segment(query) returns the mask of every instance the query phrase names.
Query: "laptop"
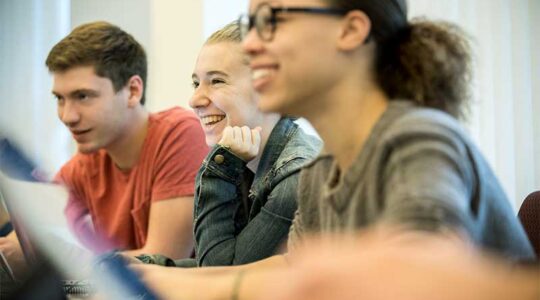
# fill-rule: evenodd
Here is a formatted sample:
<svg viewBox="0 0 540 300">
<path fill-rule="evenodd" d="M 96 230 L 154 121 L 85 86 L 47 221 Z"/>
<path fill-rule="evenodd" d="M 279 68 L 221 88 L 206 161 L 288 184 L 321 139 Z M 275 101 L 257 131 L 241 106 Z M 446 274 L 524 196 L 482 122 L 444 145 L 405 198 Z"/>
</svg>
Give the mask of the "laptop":
<svg viewBox="0 0 540 300">
<path fill-rule="evenodd" d="M 80 245 L 76 238 L 68 228 L 63 210 L 68 198 L 68 192 L 60 185 L 45 183 L 24 181 L 8 177 L 0 171 L 0 198 L 9 212 L 16 232 L 25 256 L 30 264 L 37 264 L 41 261 L 45 260 L 58 269 L 64 278 L 71 278 L 64 281 L 64 288 L 66 292 L 81 293 L 88 293 L 90 286 L 107 299 L 157 299 L 154 293 L 148 288 L 143 283 L 133 271 L 127 267 L 125 261 L 119 256 L 112 253 L 101 255 L 97 255 Z"/>
</svg>

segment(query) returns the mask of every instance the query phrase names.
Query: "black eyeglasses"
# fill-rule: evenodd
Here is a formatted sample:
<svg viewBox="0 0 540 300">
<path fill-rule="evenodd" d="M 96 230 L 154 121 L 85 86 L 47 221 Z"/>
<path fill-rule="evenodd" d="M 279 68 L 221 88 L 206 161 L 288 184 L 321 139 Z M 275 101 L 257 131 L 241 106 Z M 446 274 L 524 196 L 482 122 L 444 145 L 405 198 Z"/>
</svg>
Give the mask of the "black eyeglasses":
<svg viewBox="0 0 540 300">
<path fill-rule="evenodd" d="M 268 3 L 261 3 L 255 10 L 253 15 L 241 15 L 238 22 L 242 38 L 243 40 L 254 26 L 258 35 L 263 41 L 272 41 L 278 20 L 276 15 L 279 13 L 285 13 L 289 12 L 294 13 L 300 12 L 301 13 L 315 14 L 332 15 L 343 15 L 348 14 L 346 10 L 330 8 L 316 7 L 273 7 Z"/>
</svg>

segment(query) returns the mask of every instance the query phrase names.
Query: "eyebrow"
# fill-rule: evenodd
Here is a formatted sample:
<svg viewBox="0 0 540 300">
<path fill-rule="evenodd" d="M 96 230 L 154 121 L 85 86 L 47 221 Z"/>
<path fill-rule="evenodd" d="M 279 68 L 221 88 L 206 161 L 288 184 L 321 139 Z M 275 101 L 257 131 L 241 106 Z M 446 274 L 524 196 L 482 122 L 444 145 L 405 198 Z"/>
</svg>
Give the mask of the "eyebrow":
<svg viewBox="0 0 540 300">
<path fill-rule="evenodd" d="M 230 76 L 225 72 L 217 70 L 213 71 L 211 71 L 207 72 L 208 77 L 209 76 L 216 75 L 220 75 L 226 77 Z"/>
<path fill-rule="evenodd" d="M 99 95 L 99 92 L 95 90 L 91 89 L 76 89 L 78 90 L 71 91 L 68 95 L 71 97 L 73 97 L 77 95 L 82 93 L 94 96 Z M 52 94 L 57 97 L 61 96 L 63 95 L 55 91 L 52 91 Z"/>
<path fill-rule="evenodd" d="M 213 70 L 205 73 L 205 76 L 209 76 L 218 75 L 229 78 L 228 77 L 230 76 L 225 72 L 217 70 Z M 198 79 L 198 77 L 194 72 L 192 75 L 192 79 Z"/>
</svg>

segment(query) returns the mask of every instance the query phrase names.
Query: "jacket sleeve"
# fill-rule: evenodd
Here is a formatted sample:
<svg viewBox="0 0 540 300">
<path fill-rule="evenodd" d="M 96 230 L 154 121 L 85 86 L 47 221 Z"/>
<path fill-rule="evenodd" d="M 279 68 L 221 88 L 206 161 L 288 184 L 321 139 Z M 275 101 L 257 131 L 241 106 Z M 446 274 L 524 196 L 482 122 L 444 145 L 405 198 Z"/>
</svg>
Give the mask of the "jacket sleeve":
<svg viewBox="0 0 540 300">
<path fill-rule="evenodd" d="M 195 222 L 196 258 L 199 266 L 237 265 L 251 262 L 271 256 L 286 239 L 296 206 L 296 189 L 298 178 L 298 171 L 283 176 L 273 187 L 259 213 L 246 223 L 238 222 L 237 214 L 241 212 L 243 207 L 249 196 L 249 187 L 244 186 L 253 176 L 243 161 L 222 147 L 218 146 L 212 150 L 199 172 L 196 185 Z M 223 159 L 216 159 L 216 155 L 221 155 Z"/>
</svg>

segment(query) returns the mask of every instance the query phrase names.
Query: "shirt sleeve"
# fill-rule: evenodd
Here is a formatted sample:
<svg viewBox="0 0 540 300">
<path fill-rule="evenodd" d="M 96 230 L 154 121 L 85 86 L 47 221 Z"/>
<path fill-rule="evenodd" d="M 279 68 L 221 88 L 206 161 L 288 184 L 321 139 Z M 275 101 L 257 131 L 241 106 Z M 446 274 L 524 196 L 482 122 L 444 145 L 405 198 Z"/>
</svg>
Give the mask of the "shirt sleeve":
<svg viewBox="0 0 540 300">
<path fill-rule="evenodd" d="M 307 218 L 313 220 L 318 213 L 317 199 L 316 195 L 320 195 L 320 190 L 318 189 L 322 184 L 315 179 L 315 182 L 314 180 L 312 167 L 309 168 L 304 168 L 299 175 L 299 181 L 296 194 L 297 196 L 297 209 L 295 212 L 291 227 L 289 231 L 287 243 L 287 249 L 289 252 L 293 252 L 303 243 L 303 239 L 306 234 L 310 232 L 318 233 L 321 229 L 312 222 L 306 221 Z M 308 229 L 307 223 L 311 223 L 311 228 Z"/>
<path fill-rule="evenodd" d="M 403 141 L 390 153 L 384 172 L 381 190 L 385 206 L 381 221 L 391 223 L 415 230 L 440 231 L 447 229 L 467 232 L 473 237 L 473 220 L 470 208 L 470 200 L 475 180 L 474 173 L 468 153 L 463 143 L 456 139 L 444 138 L 424 138 L 426 139 Z"/>
<path fill-rule="evenodd" d="M 300 210 L 296 210 L 293 221 L 289 231 L 287 246 L 289 252 L 293 252 L 298 248 L 301 243 L 301 238 L 303 234 L 303 228 Z"/>
<path fill-rule="evenodd" d="M 194 117 L 186 117 L 183 121 L 178 123 L 174 128 L 167 133 L 163 140 L 159 150 L 154 179 L 154 183 L 151 196 L 152 202 L 162 200 L 178 197 L 193 195 L 196 174 L 202 162 L 208 151 L 203 131 L 198 120 Z"/>
</svg>

